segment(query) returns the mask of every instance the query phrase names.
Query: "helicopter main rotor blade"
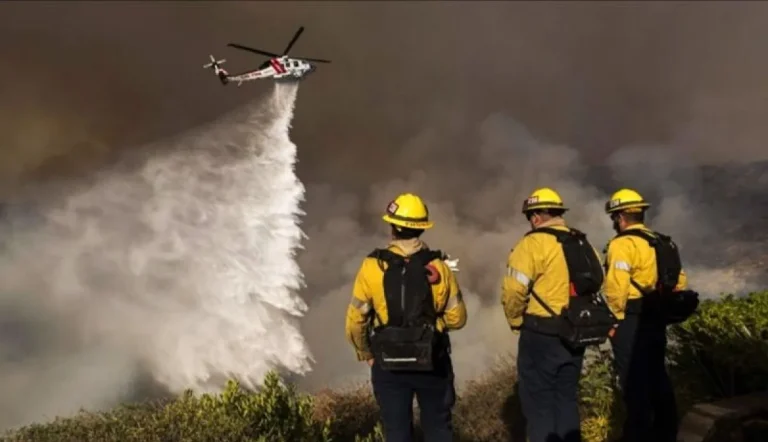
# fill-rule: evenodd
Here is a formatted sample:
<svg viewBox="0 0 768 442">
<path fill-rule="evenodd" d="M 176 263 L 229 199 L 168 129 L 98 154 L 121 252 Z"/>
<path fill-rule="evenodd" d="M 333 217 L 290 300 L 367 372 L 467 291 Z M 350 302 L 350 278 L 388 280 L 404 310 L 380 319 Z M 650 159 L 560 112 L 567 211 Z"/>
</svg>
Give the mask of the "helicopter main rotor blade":
<svg viewBox="0 0 768 442">
<path fill-rule="evenodd" d="M 289 43 L 284 51 L 283 50 L 283 55 L 285 55 L 288 53 L 299 37 L 304 30 L 304 28 L 302 25 L 297 31 L 294 35 L 292 39 Z"/>
<path fill-rule="evenodd" d="M 280 57 L 280 55 L 265 51 L 245 46 L 233 43 L 229 43 L 227 46 L 251 52 L 270 57 Z"/>
</svg>

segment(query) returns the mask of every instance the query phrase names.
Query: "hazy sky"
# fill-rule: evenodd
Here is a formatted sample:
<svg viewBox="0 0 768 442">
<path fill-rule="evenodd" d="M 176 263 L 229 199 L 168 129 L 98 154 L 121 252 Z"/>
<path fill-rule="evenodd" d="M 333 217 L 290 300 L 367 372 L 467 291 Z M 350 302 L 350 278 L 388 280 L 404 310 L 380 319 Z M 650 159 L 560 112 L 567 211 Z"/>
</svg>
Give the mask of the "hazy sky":
<svg viewBox="0 0 768 442">
<path fill-rule="evenodd" d="M 2 180 L 10 183 L 23 172 L 40 169 L 39 174 L 96 161 L 96 153 L 179 132 L 266 92 L 268 82 L 223 88 L 203 66 L 209 53 L 229 59 L 225 67 L 235 72 L 257 66 L 263 58 L 224 46 L 231 41 L 280 52 L 300 24 L 307 28 L 293 50 L 294 55 L 332 59 L 301 86 L 293 136 L 300 148 L 300 175 L 309 181 L 355 181 L 385 177 L 401 166 L 398 159 L 406 141 L 443 109 L 461 109 L 462 120 L 483 120 L 490 112 L 505 111 L 546 140 L 575 147 L 592 162 L 629 143 L 675 145 L 704 161 L 768 157 L 762 142 L 766 136 L 768 62 L 766 58 L 768 5 L 758 2 L 603 3 L 445 2 L 272 3 L 268 2 L 74 3 L 12 2 L 0 4 L 0 52 L 5 56 L 0 71 L 0 140 L 3 149 Z M 449 155 L 450 145 L 436 155 Z"/>
</svg>

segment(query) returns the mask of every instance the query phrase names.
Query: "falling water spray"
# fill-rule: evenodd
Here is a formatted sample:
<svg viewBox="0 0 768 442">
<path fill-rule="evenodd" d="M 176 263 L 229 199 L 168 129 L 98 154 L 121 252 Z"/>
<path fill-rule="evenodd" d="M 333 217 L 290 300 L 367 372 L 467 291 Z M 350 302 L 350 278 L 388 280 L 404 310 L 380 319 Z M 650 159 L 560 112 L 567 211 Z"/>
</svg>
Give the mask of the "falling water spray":
<svg viewBox="0 0 768 442">
<path fill-rule="evenodd" d="M 298 225 L 305 188 L 293 172 L 297 149 L 288 136 L 298 85 L 277 84 L 269 97 L 201 129 L 145 148 L 85 181 L 35 190 L 32 206 L 36 217 L 10 211 L 5 229 L 0 281 L 5 318 L 16 317 L 12 333 L 3 333 L 0 379 L 4 393 L 0 409 L 9 413 L 0 424 L 7 426 L 86 408 L 108 407 L 130 394 L 131 380 L 139 370 L 150 372 L 154 380 L 173 393 L 187 389 L 207 391 L 220 387 L 225 379 L 235 377 L 248 387 L 256 387 L 266 372 L 273 369 L 301 374 L 309 370 L 312 359 L 296 322 L 308 307 L 296 293 L 303 285 L 303 276 L 293 256 L 304 234 Z"/>
</svg>

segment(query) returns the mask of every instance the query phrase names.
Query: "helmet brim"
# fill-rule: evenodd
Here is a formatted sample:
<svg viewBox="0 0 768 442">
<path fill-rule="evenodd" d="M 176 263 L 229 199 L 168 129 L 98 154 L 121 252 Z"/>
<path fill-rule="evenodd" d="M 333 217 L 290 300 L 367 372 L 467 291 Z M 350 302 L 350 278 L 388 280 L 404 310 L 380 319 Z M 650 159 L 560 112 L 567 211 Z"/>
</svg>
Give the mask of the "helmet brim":
<svg viewBox="0 0 768 442">
<path fill-rule="evenodd" d="M 542 203 L 542 204 L 523 205 L 522 213 L 525 214 L 532 211 L 541 210 L 553 209 L 554 210 L 561 210 L 565 212 L 569 211 L 570 209 L 562 205 Z"/>
<path fill-rule="evenodd" d="M 401 227 L 413 229 L 425 230 L 433 227 L 433 221 L 418 221 L 406 220 L 392 217 L 387 214 L 381 217 L 385 222 Z"/>
<path fill-rule="evenodd" d="M 630 202 L 618 205 L 611 207 L 610 201 L 605 204 L 605 213 L 610 214 L 618 212 L 640 212 L 645 210 L 651 206 L 648 202 Z"/>
</svg>

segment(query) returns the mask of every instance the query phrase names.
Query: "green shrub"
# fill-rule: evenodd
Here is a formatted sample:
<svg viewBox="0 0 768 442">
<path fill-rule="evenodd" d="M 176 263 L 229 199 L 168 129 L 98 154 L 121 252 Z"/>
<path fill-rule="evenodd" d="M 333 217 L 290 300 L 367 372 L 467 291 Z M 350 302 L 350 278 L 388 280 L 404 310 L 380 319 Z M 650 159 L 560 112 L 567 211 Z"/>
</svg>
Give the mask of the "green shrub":
<svg viewBox="0 0 768 442">
<path fill-rule="evenodd" d="M 23 428 L 3 439 L 9 441 L 93 441 L 105 442 L 116 441 L 157 442 L 176 441 L 258 442 L 297 441 L 305 442 L 331 441 L 329 422 L 319 422 L 313 418 L 313 398 L 296 393 L 293 386 L 285 386 L 276 374 L 270 372 L 265 379 L 263 388 L 257 393 L 244 392 L 236 382 L 230 381 L 222 394 L 196 396 L 188 391 L 175 401 L 153 407 L 122 407 L 107 413 L 82 413 L 74 418 L 60 419 L 46 425 L 34 425 Z"/>
<path fill-rule="evenodd" d="M 621 398 L 618 391 L 611 350 L 593 350 L 589 349 L 585 358 L 585 370 L 583 370 L 579 385 L 579 395 L 582 435 L 584 442 L 603 442 L 618 434 L 619 427 L 623 419 Z"/>
<path fill-rule="evenodd" d="M 697 402 L 729 397 L 768 389 L 768 292 L 760 292 L 741 297 L 727 295 L 718 300 L 707 300 L 701 303 L 698 312 L 684 323 L 670 328 L 671 347 L 669 353 L 670 367 L 675 380 L 675 384 L 684 406 Z"/>
<path fill-rule="evenodd" d="M 381 423 L 377 423 L 373 430 L 369 433 L 364 436 L 356 435 L 354 441 L 355 442 L 385 442 L 385 438 L 383 430 Z"/>
</svg>

